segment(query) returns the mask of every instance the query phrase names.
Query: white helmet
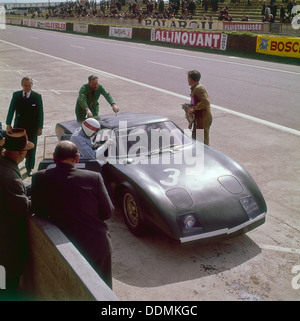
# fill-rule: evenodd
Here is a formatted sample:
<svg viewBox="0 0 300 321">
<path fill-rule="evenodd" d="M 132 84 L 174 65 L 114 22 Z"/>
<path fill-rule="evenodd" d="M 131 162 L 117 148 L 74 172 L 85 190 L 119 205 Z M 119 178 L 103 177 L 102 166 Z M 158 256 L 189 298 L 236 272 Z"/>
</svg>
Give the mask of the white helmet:
<svg viewBox="0 0 300 321">
<path fill-rule="evenodd" d="M 99 122 L 96 119 L 92 118 L 87 118 L 82 124 L 82 128 L 85 134 L 89 137 L 90 137 L 95 133 L 99 131 L 101 127 L 100 126 Z"/>
</svg>

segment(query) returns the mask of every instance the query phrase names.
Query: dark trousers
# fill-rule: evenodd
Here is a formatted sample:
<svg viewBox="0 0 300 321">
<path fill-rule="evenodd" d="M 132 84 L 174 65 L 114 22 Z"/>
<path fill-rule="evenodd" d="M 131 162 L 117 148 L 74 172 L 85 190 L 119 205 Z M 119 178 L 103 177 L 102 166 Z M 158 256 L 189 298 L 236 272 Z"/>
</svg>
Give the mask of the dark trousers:
<svg viewBox="0 0 300 321">
<path fill-rule="evenodd" d="M 28 133 L 28 140 L 32 142 L 35 146 L 30 150 L 28 150 L 26 156 L 25 165 L 26 169 L 28 172 L 34 169 L 35 163 L 36 152 L 37 144 L 37 133 L 33 134 L 27 131 Z"/>
<path fill-rule="evenodd" d="M 91 264 L 97 273 L 108 286 L 112 289 L 112 270 L 111 255 L 108 255 L 98 260 Z"/>
</svg>

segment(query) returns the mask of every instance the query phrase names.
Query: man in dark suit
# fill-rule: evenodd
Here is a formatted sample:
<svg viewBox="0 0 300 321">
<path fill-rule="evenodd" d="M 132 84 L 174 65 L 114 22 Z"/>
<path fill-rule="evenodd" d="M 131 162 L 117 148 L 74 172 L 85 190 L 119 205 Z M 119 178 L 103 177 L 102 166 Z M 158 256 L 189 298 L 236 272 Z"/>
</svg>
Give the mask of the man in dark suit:
<svg viewBox="0 0 300 321">
<path fill-rule="evenodd" d="M 6 132 L 4 146 L 5 154 L 0 155 L 0 247 L 0 266 L 4 266 L 6 273 L 6 290 L 0 290 L 0 302 L 3 297 L 6 299 L 18 299 L 18 288 L 21 275 L 23 274 L 25 261 L 27 254 L 26 221 L 25 217 L 31 213 L 31 201 L 26 195 L 26 189 L 21 176 L 18 166 L 24 159 L 27 152 L 35 146 L 28 140 L 25 129 L 15 128 L 10 131 Z"/>
<path fill-rule="evenodd" d="M 111 216 L 114 209 L 100 173 L 74 168 L 79 159 L 78 147 L 70 141 L 61 141 L 56 147 L 53 156 L 56 167 L 37 172 L 33 175 L 32 182 L 32 203 L 33 211 L 36 215 L 47 217 L 60 228 L 90 263 L 111 289 L 112 287 L 111 258 L 112 247 L 110 237 L 105 220 Z"/>
<path fill-rule="evenodd" d="M 33 82 L 31 78 L 24 77 L 21 82 L 23 90 L 15 92 L 13 94 L 9 108 L 6 121 L 6 130 L 8 131 L 12 129 L 12 125 L 11 127 L 13 117 L 15 114 L 14 124 L 13 128 L 23 128 L 26 130 L 29 140 L 34 143 L 35 147 L 27 153 L 26 160 L 25 164 L 28 175 L 31 176 L 34 168 L 35 162 L 35 158 L 37 142 L 37 136 L 40 136 L 42 133 L 44 116 L 43 111 L 43 104 L 41 95 L 39 93 L 32 91 Z"/>
</svg>

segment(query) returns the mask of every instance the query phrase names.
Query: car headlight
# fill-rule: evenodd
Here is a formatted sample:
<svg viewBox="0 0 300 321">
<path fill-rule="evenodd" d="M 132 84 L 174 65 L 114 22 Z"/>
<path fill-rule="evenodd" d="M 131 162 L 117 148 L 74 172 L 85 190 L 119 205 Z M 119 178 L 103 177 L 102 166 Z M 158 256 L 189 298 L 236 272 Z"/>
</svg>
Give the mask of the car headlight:
<svg viewBox="0 0 300 321">
<path fill-rule="evenodd" d="M 183 220 L 183 224 L 184 228 L 188 228 L 186 229 L 192 228 L 195 224 L 196 221 L 194 216 L 192 215 L 189 215 L 185 216 Z"/>
<path fill-rule="evenodd" d="M 194 213 L 187 213 L 187 214 L 179 216 L 177 220 L 180 227 L 182 231 L 186 233 L 189 232 L 195 232 L 197 229 L 197 233 L 198 232 L 202 230 L 202 227 Z"/>
<path fill-rule="evenodd" d="M 240 199 L 240 203 L 244 209 L 250 219 L 252 219 L 259 215 L 261 212 L 256 202 L 252 196 L 247 196 L 249 197 L 244 197 Z"/>
</svg>

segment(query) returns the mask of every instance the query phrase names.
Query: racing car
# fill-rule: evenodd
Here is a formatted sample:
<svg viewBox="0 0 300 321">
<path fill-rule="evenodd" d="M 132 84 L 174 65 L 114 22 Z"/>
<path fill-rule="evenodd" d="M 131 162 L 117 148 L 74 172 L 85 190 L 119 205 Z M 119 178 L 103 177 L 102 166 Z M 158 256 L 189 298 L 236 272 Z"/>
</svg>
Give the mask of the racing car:
<svg viewBox="0 0 300 321">
<path fill-rule="evenodd" d="M 170 237 L 183 243 L 198 240 L 211 240 L 215 238 L 227 238 L 242 234 L 259 226 L 265 222 L 267 207 L 263 196 L 258 186 L 248 172 L 238 163 L 224 154 L 190 137 L 187 130 L 182 130 L 167 117 L 145 113 L 119 113 L 117 117 L 113 114 L 102 115 L 98 118 L 101 128 L 95 139 L 95 144 L 109 139 L 113 141 L 109 146 L 104 159 L 90 158 L 81 157 L 77 166 L 83 170 L 89 170 L 101 172 L 108 190 L 115 204 L 121 208 L 126 223 L 130 231 L 137 236 L 147 232 L 149 227 L 157 229 Z M 57 123 L 55 131 L 59 140 L 68 139 L 82 124 L 75 120 Z M 39 165 L 40 170 L 54 165 L 52 159 L 45 157 Z"/>
</svg>

